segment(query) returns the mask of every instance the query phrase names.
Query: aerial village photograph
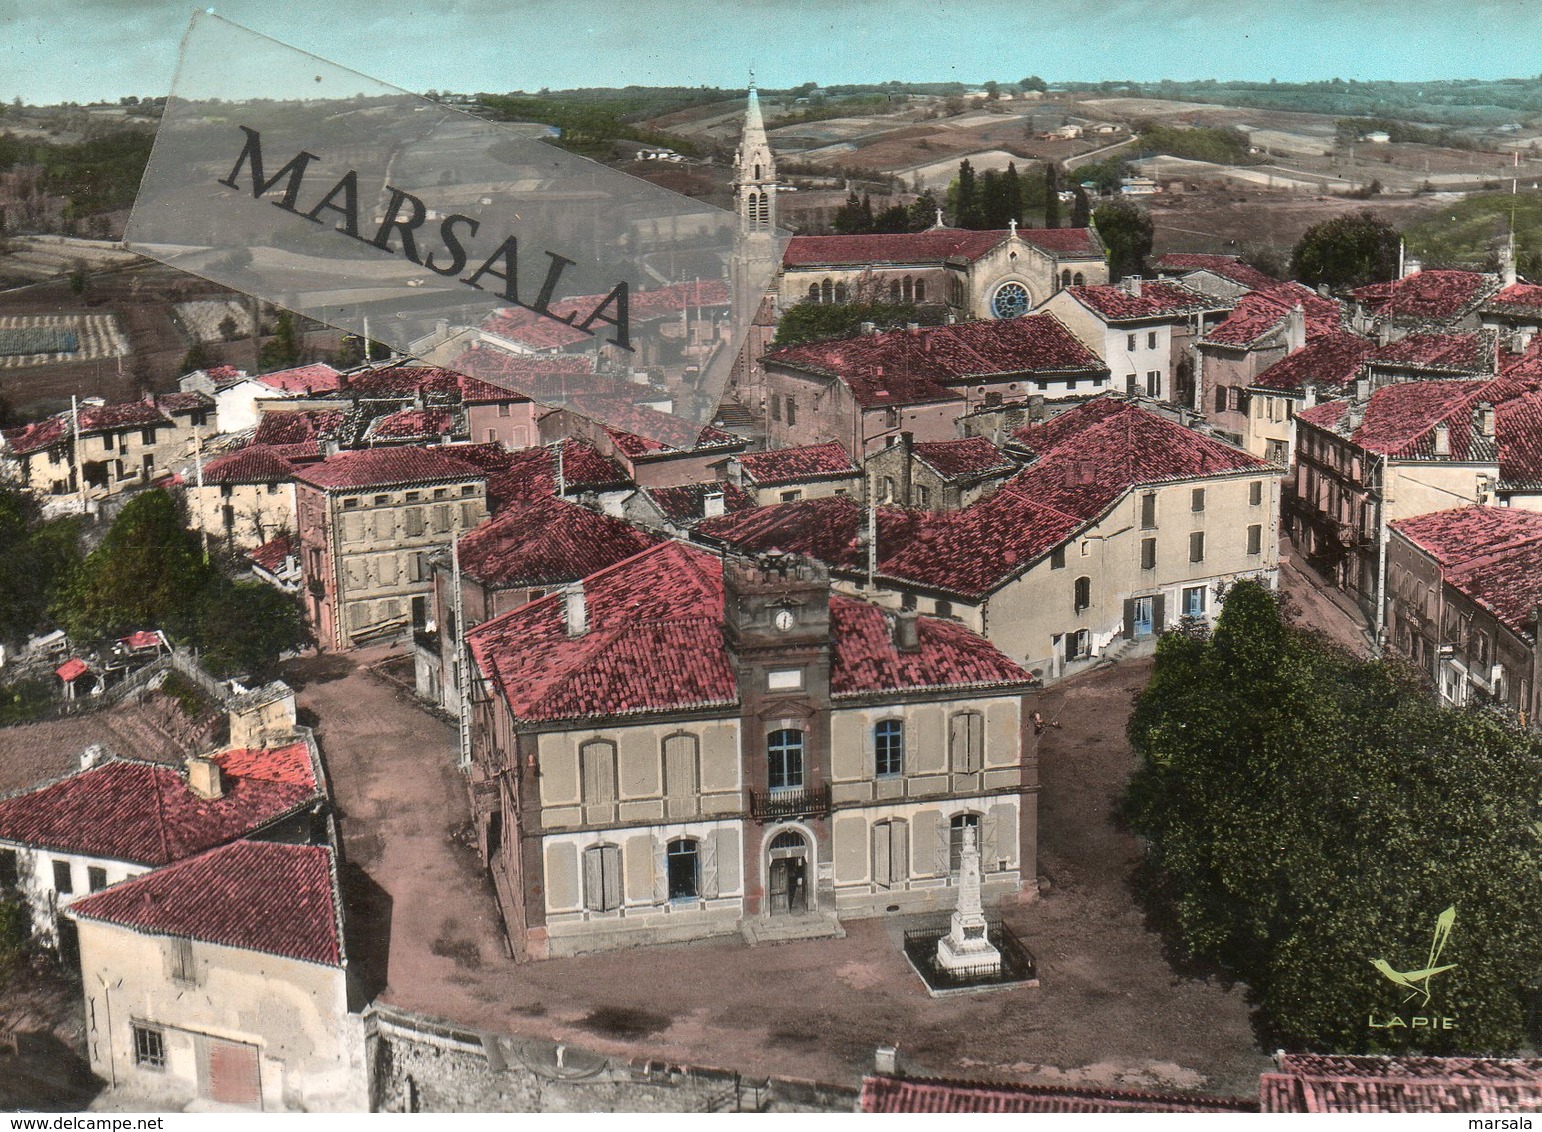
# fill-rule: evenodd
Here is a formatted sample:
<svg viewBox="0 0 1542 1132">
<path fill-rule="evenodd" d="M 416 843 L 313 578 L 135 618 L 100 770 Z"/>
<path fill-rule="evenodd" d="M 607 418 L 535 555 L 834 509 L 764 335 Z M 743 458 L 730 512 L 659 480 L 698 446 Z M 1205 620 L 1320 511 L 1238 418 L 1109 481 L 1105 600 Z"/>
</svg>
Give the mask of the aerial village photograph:
<svg viewBox="0 0 1542 1132">
<path fill-rule="evenodd" d="M 1471 1129 L 1529 1129 L 1542 1097 L 1542 17 L 1531 0 L 952 4 L 863 0 L 441 0 L 429 6 L 241 0 L 199 12 L 169 0 L 0 0 L 0 1104 L 9 1128 L 193 1128 L 185 1113 L 1214 1113 L 1454 1113 Z"/>
</svg>

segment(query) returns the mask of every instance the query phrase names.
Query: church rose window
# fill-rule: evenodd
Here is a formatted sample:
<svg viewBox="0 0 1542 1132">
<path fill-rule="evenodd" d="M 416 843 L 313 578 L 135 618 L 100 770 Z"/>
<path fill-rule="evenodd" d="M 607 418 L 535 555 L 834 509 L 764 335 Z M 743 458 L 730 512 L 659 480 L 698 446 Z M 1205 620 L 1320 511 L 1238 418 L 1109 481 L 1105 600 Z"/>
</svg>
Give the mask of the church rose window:
<svg viewBox="0 0 1542 1132">
<path fill-rule="evenodd" d="M 1029 293 L 1022 284 L 1010 281 L 1000 285 L 996 290 L 991 300 L 991 312 L 994 318 L 1002 319 L 1018 317 L 1026 313 L 1029 307 Z"/>
</svg>

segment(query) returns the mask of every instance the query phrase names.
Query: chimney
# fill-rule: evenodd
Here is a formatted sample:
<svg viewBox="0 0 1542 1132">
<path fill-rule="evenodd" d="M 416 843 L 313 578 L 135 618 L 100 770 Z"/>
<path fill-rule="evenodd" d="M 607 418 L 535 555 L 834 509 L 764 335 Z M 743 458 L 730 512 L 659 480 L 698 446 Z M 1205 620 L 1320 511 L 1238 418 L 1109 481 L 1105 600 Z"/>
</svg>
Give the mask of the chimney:
<svg viewBox="0 0 1542 1132">
<path fill-rule="evenodd" d="M 1355 400 L 1362 403 L 1368 401 L 1371 395 L 1371 378 L 1367 375 L 1362 375 L 1356 379 L 1355 386 Z"/>
<path fill-rule="evenodd" d="M 912 504 L 914 467 L 914 441 L 913 432 L 903 430 L 900 435 L 900 444 L 903 450 L 903 462 L 900 472 L 899 503 L 908 509 Z"/>
<path fill-rule="evenodd" d="M 203 800 L 217 800 L 224 796 L 223 774 L 219 765 L 212 758 L 202 757 L 192 757 L 187 760 L 188 787 L 192 793 Z"/>
<path fill-rule="evenodd" d="M 725 492 L 720 488 L 713 488 L 704 493 L 702 502 L 703 518 L 713 518 L 723 516 L 725 512 Z"/>
<path fill-rule="evenodd" d="M 1287 314 L 1286 325 L 1286 342 L 1287 354 L 1292 354 L 1304 348 L 1306 341 L 1306 326 L 1304 309 L 1302 305 L 1297 302 Z"/>
<path fill-rule="evenodd" d="M 916 610 L 903 609 L 896 612 L 893 628 L 893 639 L 897 650 L 902 653 L 915 653 L 921 651 L 918 632 L 918 615 Z"/>
<path fill-rule="evenodd" d="M 1492 402 L 1480 401 L 1475 405 L 1475 422 L 1479 436 L 1491 440 L 1495 434 L 1495 407 Z"/>
<path fill-rule="evenodd" d="M 1517 354 L 1525 354 L 1529 351 L 1533 337 L 1532 332 L 1524 330 L 1515 330 L 1512 341 L 1512 351 Z"/>
<path fill-rule="evenodd" d="M 1449 429 L 1443 420 L 1435 425 L 1433 435 L 1434 455 L 1443 457 L 1451 455 Z"/>
<path fill-rule="evenodd" d="M 584 635 L 587 630 L 587 607 L 585 593 L 582 580 L 572 584 L 565 592 L 565 613 L 567 636 L 576 637 Z"/>
<path fill-rule="evenodd" d="M 1349 406 L 1346 416 L 1346 435 L 1353 436 L 1360 428 L 1364 418 L 1364 406 L 1359 403 L 1353 403 Z"/>
<path fill-rule="evenodd" d="M 874 1070 L 876 1074 L 890 1076 L 899 1076 L 898 1059 L 898 1049 L 894 1046 L 880 1046 L 875 1049 Z"/>
<path fill-rule="evenodd" d="M 1127 276 L 1123 280 L 1123 286 L 1126 292 L 1130 295 L 1137 298 L 1141 297 L 1142 293 L 1142 278 L 1138 275 Z"/>
<path fill-rule="evenodd" d="M 860 322 L 860 333 L 863 335 L 870 335 L 876 333 L 876 323 L 869 321 Z"/>
<path fill-rule="evenodd" d="M 1406 259 L 1405 270 L 1403 278 L 1406 278 L 1418 273 L 1422 270 L 1422 262 L 1416 258 L 1410 257 Z"/>
<path fill-rule="evenodd" d="M 1303 408 L 1313 408 L 1317 403 L 1317 388 L 1314 381 L 1308 380 L 1303 386 Z"/>
<path fill-rule="evenodd" d="M 88 770 L 106 761 L 109 757 L 109 751 L 101 744 L 93 744 L 83 749 L 79 758 L 79 769 L 83 771 Z"/>
</svg>

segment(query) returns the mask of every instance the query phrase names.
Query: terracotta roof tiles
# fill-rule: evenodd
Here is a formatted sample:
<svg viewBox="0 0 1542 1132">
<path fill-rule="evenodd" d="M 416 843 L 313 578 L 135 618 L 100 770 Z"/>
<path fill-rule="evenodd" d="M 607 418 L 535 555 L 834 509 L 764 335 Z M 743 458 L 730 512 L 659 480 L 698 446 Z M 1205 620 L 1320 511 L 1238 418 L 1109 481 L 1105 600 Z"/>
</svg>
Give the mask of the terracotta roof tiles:
<svg viewBox="0 0 1542 1132">
<path fill-rule="evenodd" d="M 1542 1107 L 1542 1060 L 1467 1057 L 1370 1056 L 1280 1054 L 1278 1071 L 1260 1075 L 1260 1105 L 1262 1112 L 1491 1113 L 1534 1112 Z"/>
<path fill-rule="evenodd" d="M 327 490 L 485 478 L 481 470 L 438 449 L 404 446 L 345 451 L 299 470 L 295 477 L 302 482 Z"/>
<path fill-rule="evenodd" d="M 1229 307 L 1231 303 L 1172 282 L 1146 280 L 1141 284 L 1138 296 L 1122 285 L 1097 285 L 1067 288 L 1065 293 L 1106 322 L 1116 323 L 1134 321 L 1172 319 L 1203 311 Z"/>
<path fill-rule="evenodd" d="M 255 380 L 272 388 L 291 393 L 313 394 L 337 391 L 341 384 L 341 375 L 336 369 L 323 363 L 314 364 L 258 375 Z"/>
<path fill-rule="evenodd" d="M 203 465 L 203 481 L 207 484 L 228 484 L 279 483 L 292 481 L 297 476 L 294 465 L 269 444 L 252 444 L 209 461 Z"/>
<path fill-rule="evenodd" d="M 1280 281 L 1242 262 L 1238 257 L 1212 254 L 1167 253 L 1152 262 L 1153 269 L 1164 274 L 1183 273 L 1207 271 L 1251 290 L 1264 290 L 1280 286 Z"/>
<path fill-rule="evenodd" d="M 1322 395 L 1330 395 L 1351 386 L 1358 374 L 1364 361 L 1377 348 L 1375 343 L 1359 335 L 1340 331 L 1321 335 L 1309 341 L 1305 347 L 1268 366 L 1255 379 L 1252 387 L 1285 392 L 1300 392 L 1309 384 L 1314 384 Z"/>
<path fill-rule="evenodd" d="M 737 462 L 747 481 L 756 486 L 766 486 L 820 479 L 856 476 L 860 472 L 841 444 L 834 441 L 823 444 L 777 449 L 739 455 Z"/>
<path fill-rule="evenodd" d="M 952 440 L 915 442 L 913 449 L 916 456 L 946 480 L 967 480 L 1015 470 L 1018 463 L 986 437 L 967 437 Z"/>
<path fill-rule="evenodd" d="M 1486 313 L 1490 312 L 1535 320 L 1542 319 L 1542 285 L 1518 282 L 1501 290 L 1487 299 L 1481 309 Z"/>
<path fill-rule="evenodd" d="M 307 745 L 302 743 L 257 755 L 236 752 L 235 761 L 245 773 L 229 777 L 223 797 L 206 801 L 193 793 L 180 773 L 166 766 L 118 759 L 70 776 L 47 786 L 0 801 L 0 839 L 58 851 L 148 865 L 163 865 L 248 834 L 302 808 L 319 798 Z"/>
<path fill-rule="evenodd" d="M 549 496 L 520 502 L 461 537 L 458 548 L 462 574 L 494 588 L 555 585 L 576 581 L 663 541 L 618 519 L 596 513 L 579 505 Z"/>
<path fill-rule="evenodd" d="M 720 494 L 723 498 L 722 504 L 725 515 L 755 508 L 755 501 L 735 484 L 719 481 L 645 489 L 646 493 L 659 508 L 665 519 L 678 526 L 689 526 L 705 518 L 705 499 L 712 494 Z"/>
<path fill-rule="evenodd" d="M 119 884 L 71 903 L 67 913 L 76 918 L 110 923 L 145 934 L 180 937 L 336 967 L 343 965 L 343 949 L 333 853 L 325 846 L 240 841 Z"/>
<path fill-rule="evenodd" d="M 1454 270 L 1422 270 L 1390 283 L 1385 299 L 1378 302 L 1376 313 L 1382 317 L 1442 322 L 1459 318 L 1476 307 L 1500 288 L 1498 276 L 1474 272 Z M 1373 301 L 1381 299 L 1378 295 L 1372 297 Z"/>
<path fill-rule="evenodd" d="M 961 1081 L 870 1076 L 864 1078 L 858 1107 L 864 1113 L 998 1113 L 1005 1114 L 1147 1112 L 1257 1112 L 1257 1102 L 1246 1098 L 1226 1098 L 1195 1094 L 1154 1092 L 1093 1087 Z"/>
</svg>

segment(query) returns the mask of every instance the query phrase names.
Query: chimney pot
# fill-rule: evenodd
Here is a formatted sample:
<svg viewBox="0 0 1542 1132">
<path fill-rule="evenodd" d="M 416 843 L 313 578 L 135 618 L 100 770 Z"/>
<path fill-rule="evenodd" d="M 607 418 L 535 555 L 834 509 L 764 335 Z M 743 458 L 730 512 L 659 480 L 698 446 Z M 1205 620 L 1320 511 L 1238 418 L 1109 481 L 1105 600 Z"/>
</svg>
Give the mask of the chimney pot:
<svg viewBox="0 0 1542 1132">
<path fill-rule="evenodd" d="M 1450 456 L 1450 442 L 1449 429 L 1445 421 L 1435 424 L 1433 436 L 1434 452 L 1436 456 Z"/>
<path fill-rule="evenodd" d="M 225 791 L 222 768 L 212 758 L 202 757 L 194 757 L 187 760 L 188 785 L 191 792 L 196 796 L 204 800 L 217 800 L 224 796 Z"/>
<path fill-rule="evenodd" d="M 571 584 L 565 594 L 565 613 L 567 636 L 572 637 L 582 636 L 587 630 L 587 610 L 586 597 L 582 581 Z"/>
<path fill-rule="evenodd" d="M 725 493 L 720 489 L 706 492 L 703 497 L 703 515 L 707 518 L 719 517 L 725 514 Z"/>
</svg>

